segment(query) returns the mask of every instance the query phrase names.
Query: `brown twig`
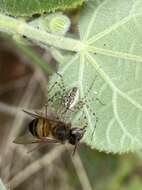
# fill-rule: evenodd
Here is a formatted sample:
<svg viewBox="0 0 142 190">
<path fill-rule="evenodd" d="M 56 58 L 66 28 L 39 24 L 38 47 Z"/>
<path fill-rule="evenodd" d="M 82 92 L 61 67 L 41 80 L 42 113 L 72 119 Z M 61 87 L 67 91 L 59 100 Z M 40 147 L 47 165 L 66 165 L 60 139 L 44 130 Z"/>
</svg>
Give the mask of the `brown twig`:
<svg viewBox="0 0 142 190">
<path fill-rule="evenodd" d="M 23 87 L 27 84 L 28 80 L 30 77 L 29 73 L 28 75 L 25 76 L 18 79 L 19 80 L 14 80 L 9 82 L 5 84 L 1 84 L 0 87 L 0 95 L 8 92 L 9 91 L 13 90 L 17 88 Z"/>
<path fill-rule="evenodd" d="M 47 154 L 41 158 L 27 166 L 25 169 L 20 172 L 9 181 L 10 187 L 13 189 L 17 187 L 27 179 L 35 173 L 37 172 L 43 167 L 50 165 L 56 158 L 60 157 L 60 156 L 63 152 L 65 149 L 65 147 L 61 145 L 56 148 L 55 148 L 52 150 Z"/>
<path fill-rule="evenodd" d="M 80 157 L 78 153 L 76 152 L 75 156 L 72 156 L 71 158 L 77 174 L 78 176 L 83 190 L 93 190 L 91 186 L 90 182 L 85 169 L 82 162 Z"/>
</svg>

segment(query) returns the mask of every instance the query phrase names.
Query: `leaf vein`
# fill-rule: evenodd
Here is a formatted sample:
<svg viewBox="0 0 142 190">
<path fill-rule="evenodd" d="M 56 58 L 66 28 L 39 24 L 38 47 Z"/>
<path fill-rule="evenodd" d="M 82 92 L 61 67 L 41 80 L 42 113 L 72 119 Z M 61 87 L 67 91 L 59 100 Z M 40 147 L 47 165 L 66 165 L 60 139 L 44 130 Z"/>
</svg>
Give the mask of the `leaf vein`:
<svg viewBox="0 0 142 190">
<path fill-rule="evenodd" d="M 95 53 L 97 53 L 108 56 L 119 58 L 133 61 L 137 61 L 142 62 L 142 57 L 140 56 L 139 56 L 132 54 L 122 52 L 110 50 L 108 49 L 98 48 L 93 46 L 89 46 L 87 47 L 88 51 L 88 52 Z"/>
<path fill-rule="evenodd" d="M 105 81 L 106 81 L 113 91 L 116 92 L 121 96 L 128 101 L 138 109 L 141 111 L 142 111 L 142 105 L 141 105 L 137 102 L 134 100 L 129 96 L 125 93 L 123 92 L 119 89 L 115 85 L 111 80 L 107 74 L 102 70 L 102 67 L 101 69 L 98 63 L 97 65 L 97 63 L 94 59 L 90 54 L 87 54 L 88 61 L 91 61 L 92 64 L 95 69 L 100 75 L 104 80 Z"/>
<path fill-rule="evenodd" d="M 118 22 L 114 24 L 110 27 L 101 32 L 94 36 L 88 39 L 88 43 L 91 44 L 105 36 L 111 32 L 114 31 L 119 27 L 125 24 L 131 20 L 132 18 L 136 18 L 142 15 L 142 13 L 138 13 L 140 14 L 131 15 L 133 16 L 128 16 L 124 18 Z"/>
<path fill-rule="evenodd" d="M 113 117 L 108 124 L 106 132 L 106 138 L 108 143 L 111 148 L 113 145 L 111 142 L 110 137 L 110 135 L 109 135 L 112 127 L 115 121 L 115 119 Z"/>
<path fill-rule="evenodd" d="M 84 34 L 84 39 L 82 40 L 87 40 L 89 33 L 91 30 L 92 26 L 95 26 L 93 25 L 96 18 L 97 14 L 102 6 L 108 1 L 106 0 L 104 2 L 97 7 L 97 9 L 95 9 L 93 13 L 89 23 L 88 24 L 87 31 L 86 29 L 86 34 Z"/>
<path fill-rule="evenodd" d="M 131 134 L 127 132 L 127 131 L 124 126 L 124 125 L 119 116 L 117 108 L 117 93 L 115 92 L 113 92 L 112 100 L 113 102 L 113 110 L 114 116 L 117 122 L 122 130 L 124 134 L 132 140 L 133 138 Z"/>
</svg>

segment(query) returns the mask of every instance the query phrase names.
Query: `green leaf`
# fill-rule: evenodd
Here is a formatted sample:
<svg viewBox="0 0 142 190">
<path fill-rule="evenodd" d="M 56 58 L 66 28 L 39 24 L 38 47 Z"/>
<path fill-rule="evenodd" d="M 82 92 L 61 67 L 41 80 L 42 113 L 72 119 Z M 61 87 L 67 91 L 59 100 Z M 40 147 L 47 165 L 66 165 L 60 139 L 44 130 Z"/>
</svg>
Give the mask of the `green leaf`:
<svg viewBox="0 0 142 190">
<path fill-rule="evenodd" d="M 142 147 L 142 86 L 141 88 L 142 80 L 142 44 L 142 24 L 142 5 L 141 0 L 90 0 L 84 7 L 84 9 L 80 18 L 78 27 L 80 39 L 51 34 L 43 30 L 37 29 L 30 25 L 30 24 L 17 19 L 0 14 L 0 31 L 5 31 L 12 34 L 18 34 L 26 37 L 44 46 L 55 46 L 52 49 L 52 54 L 61 64 L 58 72 L 62 74 L 67 90 L 76 85 L 79 89 L 81 98 L 83 98 L 91 85 L 93 80 L 96 78 L 95 83 L 88 96 L 88 103 L 76 114 L 71 114 L 70 120 L 72 121 L 73 126 L 83 127 L 85 125 L 84 116 L 84 112 L 88 122 L 88 127 L 83 139 L 84 142 L 94 148 L 108 152 L 119 153 L 130 151 L 139 151 Z M 60 80 L 56 75 L 52 78 L 51 83 Z M 59 48 L 63 50 L 68 50 L 68 54 L 64 51 L 60 52 L 54 48 Z M 94 111 L 99 120 L 96 125 L 96 119 L 93 115 Z M 97 126 L 92 140 L 92 135 L 95 125 Z M 96 98 L 99 98 L 105 105 L 100 104 Z M 70 55 L 69 56 L 69 52 L 75 52 Z"/>
<path fill-rule="evenodd" d="M 15 16 L 31 16 L 34 14 L 42 14 L 45 12 L 53 12 L 56 10 L 64 10 L 70 8 L 74 8 L 78 6 L 79 5 L 81 5 L 84 0 L 48 0 L 0 0 L 0 12 L 10 15 Z"/>
<path fill-rule="evenodd" d="M 84 44 L 68 61 L 60 66 L 58 72 L 62 74 L 63 78 L 68 89 L 77 86 L 80 91 L 80 97 L 84 97 L 94 78 L 97 76 L 94 86 L 89 94 L 88 101 L 89 109 L 86 105 L 81 111 L 85 112 L 87 118 L 88 124 L 87 130 L 83 139 L 84 142 L 92 147 L 102 151 L 117 153 L 132 151 L 136 151 L 142 148 L 142 44 L 142 4 L 141 0 L 106 0 L 102 1 L 92 0 L 87 3 L 87 5 L 82 12 L 79 23 L 79 29 L 80 39 Z M 81 127 L 83 125 L 78 118 L 81 117 L 81 121 L 83 121 L 83 117 L 79 112 L 77 117 L 73 118 L 73 125 L 77 125 Z M 92 116 L 92 112 L 95 112 L 98 119 L 97 126 L 92 140 L 91 136 L 95 126 L 96 119 Z M 51 83 L 53 83 L 58 80 L 57 76 L 53 76 Z M 100 104 L 96 99 L 97 96 L 105 105 Z"/>
</svg>

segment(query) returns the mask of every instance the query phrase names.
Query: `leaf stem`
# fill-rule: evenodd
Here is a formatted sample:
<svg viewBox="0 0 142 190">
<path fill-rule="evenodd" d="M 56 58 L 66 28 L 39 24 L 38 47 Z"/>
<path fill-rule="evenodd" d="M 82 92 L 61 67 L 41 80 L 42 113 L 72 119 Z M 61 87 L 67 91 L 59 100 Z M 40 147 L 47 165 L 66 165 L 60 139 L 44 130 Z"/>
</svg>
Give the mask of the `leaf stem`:
<svg viewBox="0 0 142 190">
<path fill-rule="evenodd" d="M 84 45 L 81 41 L 70 38 L 64 37 L 57 35 L 50 34 L 43 30 L 35 28 L 22 20 L 8 16 L 1 14 L 0 15 L 0 31 L 6 32 L 9 34 L 19 34 L 28 38 L 34 41 L 40 42 L 45 44 L 66 50 L 78 52 L 79 51 L 84 47 Z"/>
</svg>

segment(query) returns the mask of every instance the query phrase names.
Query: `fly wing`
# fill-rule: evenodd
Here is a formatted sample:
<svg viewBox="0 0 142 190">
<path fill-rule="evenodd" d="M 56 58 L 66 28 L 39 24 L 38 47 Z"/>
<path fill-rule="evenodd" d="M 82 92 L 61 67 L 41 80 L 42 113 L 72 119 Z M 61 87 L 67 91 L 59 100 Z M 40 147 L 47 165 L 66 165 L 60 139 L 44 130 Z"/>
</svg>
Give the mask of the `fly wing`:
<svg viewBox="0 0 142 190">
<path fill-rule="evenodd" d="M 41 142 L 41 139 L 34 138 L 33 136 L 29 134 L 27 134 L 20 136 L 16 137 L 14 141 L 13 142 L 13 143 L 18 144 L 26 144 L 39 143 Z"/>
<path fill-rule="evenodd" d="M 43 142 L 50 143 L 60 143 L 58 140 L 50 138 L 45 137 L 45 138 L 40 139 L 36 138 L 29 134 L 27 134 L 20 136 L 16 137 L 16 138 L 13 142 L 13 143 L 18 144 L 25 144 L 40 143 L 45 143 Z"/>
<path fill-rule="evenodd" d="M 44 118 L 45 120 L 45 118 L 50 121 L 57 122 L 59 122 L 59 119 L 57 118 L 52 117 L 54 118 L 47 117 L 44 117 L 43 113 L 42 112 L 38 112 L 37 110 L 37 112 L 35 111 L 27 110 L 23 109 L 23 113 L 24 112 L 32 117 L 37 118 Z"/>
<path fill-rule="evenodd" d="M 23 113 L 24 112 L 32 117 L 37 118 L 43 118 L 43 114 L 41 112 L 37 112 L 23 109 Z"/>
</svg>

